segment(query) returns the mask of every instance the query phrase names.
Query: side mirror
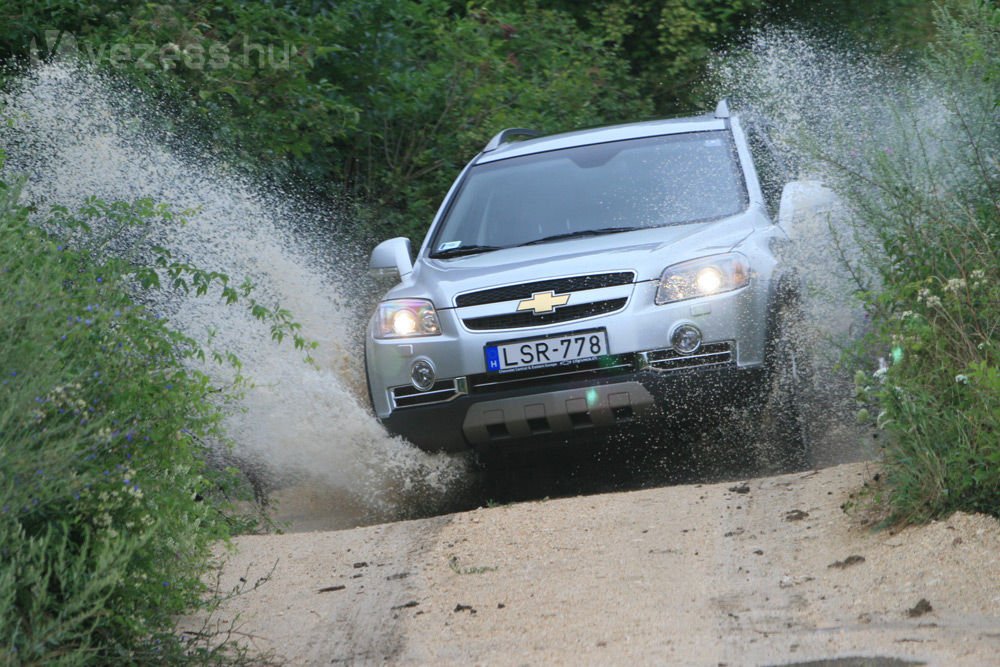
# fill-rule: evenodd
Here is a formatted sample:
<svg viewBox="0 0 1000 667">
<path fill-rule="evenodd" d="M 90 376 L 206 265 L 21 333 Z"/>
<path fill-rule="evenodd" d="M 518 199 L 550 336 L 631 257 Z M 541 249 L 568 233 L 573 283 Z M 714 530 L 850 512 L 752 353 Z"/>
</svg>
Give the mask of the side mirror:
<svg viewBox="0 0 1000 667">
<path fill-rule="evenodd" d="M 396 273 L 402 278 L 412 273 L 413 267 L 411 256 L 411 244 L 409 239 L 404 237 L 397 237 L 385 241 L 376 246 L 372 252 L 369 264 L 369 271 L 377 275 L 390 275 Z"/>
<path fill-rule="evenodd" d="M 834 192 L 817 181 L 793 181 L 786 184 L 782 192 L 778 215 L 778 223 L 793 240 L 818 234 L 817 226 L 822 226 L 822 233 L 825 233 L 826 226 L 839 209 L 839 200 Z"/>
</svg>

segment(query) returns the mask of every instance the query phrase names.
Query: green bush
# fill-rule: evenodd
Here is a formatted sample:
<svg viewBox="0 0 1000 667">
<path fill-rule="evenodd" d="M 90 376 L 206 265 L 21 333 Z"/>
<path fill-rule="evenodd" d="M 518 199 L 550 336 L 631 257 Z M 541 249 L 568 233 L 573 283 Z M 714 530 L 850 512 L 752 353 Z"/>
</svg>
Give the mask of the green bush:
<svg viewBox="0 0 1000 667">
<path fill-rule="evenodd" d="M 215 386 L 188 362 L 201 354 L 198 344 L 170 329 L 166 321 L 129 295 L 153 279 L 126 261 L 97 255 L 84 242 L 95 237 L 86 223 L 109 221 L 136 226 L 173 213 L 148 201 L 117 205 L 91 201 L 79 212 L 56 209 L 42 230 L 18 202 L 18 185 L 0 182 L 0 664 L 129 664 L 209 659 L 213 651 L 188 648 L 172 632 L 174 616 L 200 603 L 204 588 L 199 578 L 207 567 L 210 545 L 229 534 L 223 495 L 234 483 L 230 475 L 205 466 L 206 443 L 222 440 L 220 395 L 233 395 L 235 389 Z M 174 279 L 196 288 L 222 281 L 219 275 L 174 267 Z"/>
<path fill-rule="evenodd" d="M 635 86 L 628 78 L 625 62 L 597 39 L 582 33 L 567 14 L 531 6 L 520 12 L 503 12 L 471 7 L 465 15 L 449 15 L 445 3 L 400 3 L 399 15 L 378 19 L 370 16 L 366 34 L 374 36 L 378 50 L 353 47 L 361 58 L 339 57 L 332 79 L 342 81 L 355 80 L 347 91 L 358 107 L 365 109 L 354 141 L 340 152 L 350 172 L 344 174 L 348 187 L 362 194 L 383 215 L 390 214 L 391 232 L 422 236 L 445 192 L 466 162 L 483 147 L 492 134 L 506 127 L 531 127 L 547 133 L 648 114 L 650 107 L 640 100 Z"/>
<path fill-rule="evenodd" d="M 997 340 L 1000 323 L 1000 175 L 1000 8 L 979 0 L 956 0 L 937 15 L 938 38 L 928 62 L 926 79 L 916 92 L 890 105 L 880 128 L 871 128 L 863 146 L 854 142 L 858 160 L 834 159 L 842 190 L 857 214 L 859 239 L 868 244 L 870 267 L 878 274 L 880 286 L 864 295 L 873 317 L 873 339 L 893 363 L 876 373 L 877 381 L 861 380 L 867 396 L 875 401 L 878 425 L 886 431 L 885 459 L 888 495 L 894 520 L 920 521 L 955 510 L 978 511 L 1000 515 L 1000 351 Z"/>
<path fill-rule="evenodd" d="M 711 109 L 718 100 L 710 98 L 712 92 L 704 83 L 706 68 L 714 51 L 730 47 L 750 24 L 751 18 L 764 8 L 765 0 L 606 0 L 602 12 L 605 23 L 613 25 L 613 17 L 621 15 L 622 46 L 633 73 L 640 80 L 642 92 L 652 100 L 658 113 L 689 113 L 696 108 Z"/>
<path fill-rule="evenodd" d="M 839 41 L 845 39 L 855 40 L 877 47 L 879 51 L 915 55 L 921 55 L 928 43 L 933 39 L 934 27 L 933 15 L 935 4 L 926 0 L 838 0 L 834 2 L 824 2 L 821 7 L 813 0 L 785 0 L 780 3 L 769 3 L 776 8 L 772 15 L 773 20 L 795 27 L 802 27 L 814 34 L 821 34 Z"/>
</svg>

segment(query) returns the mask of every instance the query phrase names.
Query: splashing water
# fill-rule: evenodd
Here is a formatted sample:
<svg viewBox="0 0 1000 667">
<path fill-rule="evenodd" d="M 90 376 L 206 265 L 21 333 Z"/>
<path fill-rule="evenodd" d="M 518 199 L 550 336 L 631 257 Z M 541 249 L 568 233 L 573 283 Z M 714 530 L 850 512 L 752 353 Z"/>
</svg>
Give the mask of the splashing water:
<svg viewBox="0 0 1000 667">
<path fill-rule="evenodd" d="M 877 60 L 864 58 L 859 52 L 846 53 L 788 30 L 772 29 L 756 33 L 747 50 L 716 63 L 713 72 L 720 95 L 730 97 L 742 112 L 767 128 L 786 178 L 819 181 L 832 186 L 836 181 L 828 161 L 841 147 L 850 152 L 850 145 L 877 140 L 871 131 L 872 120 L 886 112 L 878 101 L 900 85 Z M 857 304 L 850 296 L 859 287 L 841 259 L 854 259 L 858 248 L 852 244 L 854 229 L 844 210 L 834 210 L 828 219 L 818 218 L 794 240 L 793 262 L 804 272 L 809 293 L 814 297 L 807 304 L 817 322 L 825 318 L 827 325 L 847 322 L 856 324 Z M 850 338 L 847 331 L 832 329 L 829 333 L 840 342 Z"/>
<path fill-rule="evenodd" d="M 361 251 L 327 233 L 328 243 L 292 234 L 291 227 L 330 230 L 329 216 L 286 195 L 230 173 L 216 156 L 196 153 L 199 147 L 181 137 L 165 137 L 183 148 L 171 148 L 144 128 L 153 108 L 122 82 L 63 63 L 42 66 L 25 75 L 0 101 L 0 108 L 13 125 L 0 124 L 0 141 L 8 155 L 5 171 L 28 176 L 24 198 L 44 212 L 52 203 L 75 207 L 92 195 L 108 201 L 149 197 L 178 209 L 196 209 L 185 224 L 151 230 L 156 239 L 198 267 L 225 272 L 235 281 L 251 278 L 261 303 L 285 306 L 302 325 L 302 334 L 320 345 L 314 354 L 318 368 L 310 367 L 290 342 L 273 343 L 268 326 L 252 318 L 243 306 L 224 307 L 209 297 L 182 298 L 163 305 L 175 327 L 201 341 L 213 330 L 212 348 L 234 351 L 253 383 L 240 407 L 227 420 L 227 430 L 236 444 L 233 456 L 275 485 L 304 489 L 288 503 L 300 513 L 302 503 L 311 503 L 310 513 L 323 515 L 318 526 L 336 528 L 410 516 L 444 502 L 466 482 L 464 460 L 425 454 L 400 439 L 389 437 L 368 411 L 357 333 L 368 317 L 356 299 Z"/>
<path fill-rule="evenodd" d="M 788 29 L 766 28 L 753 34 L 745 50 L 714 62 L 711 73 L 718 96 L 727 97 L 743 114 L 766 128 L 785 178 L 820 182 L 836 190 L 840 181 L 836 168 L 857 160 L 861 146 L 890 140 L 892 104 L 904 89 L 912 92 L 918 84 L 904 66 L 864 52 L 857 44 L 847 50 Z M 877 246 L 845 207 L 835 202 L 830 211 L 798 222 L 785 258 L 798 272 L 803 283 L 803 321 L 793 337 L 798 348 L 811 351 L 812 385 L 805 412 L 812 421 L 813 447 L 817 465 L 826 465 L 875 456 L 873 433 L 855 423 L 854 384 L 847 369 L 841 368 L 842 356 L 868 328 L 867 317 L 855 295 L 859 289 L 872 289 L 877 283 L 869 254 Z"/>
</svg>

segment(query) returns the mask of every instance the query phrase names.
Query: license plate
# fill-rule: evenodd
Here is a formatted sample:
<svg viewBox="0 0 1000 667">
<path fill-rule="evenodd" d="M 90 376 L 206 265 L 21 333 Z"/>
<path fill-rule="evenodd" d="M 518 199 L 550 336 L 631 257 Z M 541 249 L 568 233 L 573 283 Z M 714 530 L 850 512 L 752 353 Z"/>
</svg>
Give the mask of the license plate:
<svg viewBox="0 0 1000 667">
<path fill-rule="evenodd" d="M 561 365 L 594 359 L 608 354 L 607 335 L 605 329 L 600 329 L 540 338 L 529 339 L 486 345 L 485 350 L 487 372 L 506 372 Z"/>
</svg>

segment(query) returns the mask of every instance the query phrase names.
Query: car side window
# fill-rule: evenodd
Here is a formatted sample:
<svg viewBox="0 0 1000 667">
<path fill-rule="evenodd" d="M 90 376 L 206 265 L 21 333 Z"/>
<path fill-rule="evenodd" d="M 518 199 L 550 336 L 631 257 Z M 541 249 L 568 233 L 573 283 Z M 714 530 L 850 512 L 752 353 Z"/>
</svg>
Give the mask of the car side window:
<svg viewBox="0 0 1000 667">
<path fill-rule="evenodd" d="M 776 220 L 783 188 L 790 177 L 787 169 L 780 157 L 776 147 L 764 129 L 754 122 L 746 126 L 745 131 L 748 143 L 753 159 L 767 209 L 772 219 Z"/>
</svg>

